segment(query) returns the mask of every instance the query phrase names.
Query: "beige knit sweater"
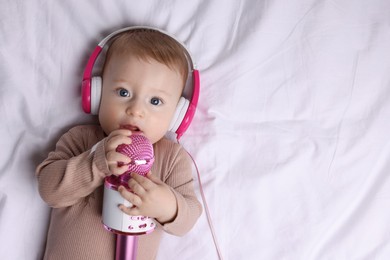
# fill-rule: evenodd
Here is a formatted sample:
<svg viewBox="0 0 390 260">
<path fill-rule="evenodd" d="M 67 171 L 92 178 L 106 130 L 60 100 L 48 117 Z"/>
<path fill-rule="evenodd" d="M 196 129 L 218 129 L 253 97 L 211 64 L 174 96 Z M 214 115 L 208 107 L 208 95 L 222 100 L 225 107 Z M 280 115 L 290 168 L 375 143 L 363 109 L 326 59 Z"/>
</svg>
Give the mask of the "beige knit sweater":
<svg viewBox="0 0 390 260">
<path fill-rule="evenodd" d="M 100 126 L 78 126 L 73 128 L 61 137 L 56 146 L 55 151 L 49 153 L 48 158 L 37 167 L 36 174 L 38 179 L 40 196 L 52 209 L 44 258 L 52 260 L 59 259 L 69 260 L 94 259 L 110 260 L 115 258 L 115 235 L 105 230 L 102 224 L 101 214 L 102 210 L 103 181 L 106 176 L 110 175 L 104 154 L 105 136 Z M 138 260 L 146 260 L 155 259 L 163 230 L 168 233 L 179 236 L 183 235 L 191 229 L 200 215 L 202 210 L 194 192 L 190 158 L 183 148 L 179 145 L 166 139 L 162 139 L 154 145 L 155 161 L 151 171 L 171 187 L 177 201 L 178 209 L 177 217 L 170 223 L 159 225 L 151 234 L 140 236 L 138 246 Z M 91 148 L 97 143 L 95 152 L 91 152 Z"/>
</svg>

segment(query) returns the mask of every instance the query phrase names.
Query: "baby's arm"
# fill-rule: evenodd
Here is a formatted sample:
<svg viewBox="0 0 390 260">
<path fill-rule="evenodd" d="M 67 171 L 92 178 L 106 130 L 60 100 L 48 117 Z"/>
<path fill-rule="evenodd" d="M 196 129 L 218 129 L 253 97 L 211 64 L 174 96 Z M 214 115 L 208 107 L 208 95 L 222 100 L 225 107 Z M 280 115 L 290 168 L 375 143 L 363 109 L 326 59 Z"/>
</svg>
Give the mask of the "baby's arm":
<svg viewBox="0 0 390 260">
<path fill-rule="evenodd" d="M 52 207 L 64 207 L 72 205 L 76 203 L 93 192 L 98 186 L 102 184 L 104 178 L 109 172 L 105 160 L 104 141 L 98 143 L 94 152 L 91 152 L 91 147 L 105 137 L 102 132 L 96 131 L 96 127 L 90 126 L 79 126 L 73 128 L 63 135 L 57 143 L 56 148 L 53 152 L 50 152 L 48 158 L 37 167 L 36 174 L 38 178 L 39 192 L 44 201 Z"/>
<path fill-rule="evenodd" d="M 39 190 L 40 194 L 44 201 L 52 207 L 64 207 L 72 205 L 76 203 L 93 192 L 96 188 L 102 184 L 105 177 L 112 174 L 118 175 L 123 173 L 127 167 L 118 165 L 118 162 L 129 163 L 129 158 L 115 151 L 116 147 L 122 143 L 131 143 L 130 135 L 132 131 L 122 129 L 113 131 L 108 137 L 104 138 L 103 132 L 96 126 L 78 126 L 73 128 L 63 135 L 57 143 L 55 151 L 51 152 L 46 160 L 37 167 L 36 174 L 38 178 Z"/>
<path fill-rule="evenodd" d="M 186 157 L 187 162 L 186 169 L 179 169 L 170 175 L 166 181 L 167 185 L 168 184 L 175 196 L 177 205 L 177 213 L 175 218 L 170 222 L 164 224 L 163 229 L 167 232 L 171 234 L 181 236 L 185 234 L 190 231 L 195 224 L 202 212 L 202 207 L 196 196 L 194 189 L 194 181 L 192 175 L 192 162 L 187 153 L 182 150 Z"/>
</svg>

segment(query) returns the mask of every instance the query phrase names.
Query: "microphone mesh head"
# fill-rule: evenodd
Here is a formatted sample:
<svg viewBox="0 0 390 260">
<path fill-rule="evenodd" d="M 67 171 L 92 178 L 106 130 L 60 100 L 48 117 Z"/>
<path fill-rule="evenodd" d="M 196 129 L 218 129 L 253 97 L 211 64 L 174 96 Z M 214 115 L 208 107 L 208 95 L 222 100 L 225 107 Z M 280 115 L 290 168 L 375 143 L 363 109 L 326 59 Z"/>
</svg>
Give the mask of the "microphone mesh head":
<svg viewBox="0 0 390 260">
<path fill-rule="evenodd" d="M 130 144 L 122 144 L 117 147 L 116 151 L 125 155 L 129 157 L 131 161 L 128 165 L 128 170 L 122 175 L 128 175 L 133 172 L 144 176 L 149 172 L 151 168 L 154 161 L 154 156 L 153 147 L 149 140 L 145 136 L 135 134 L 137 135 L 131 135 L 132 143 Z"/>
</svg>

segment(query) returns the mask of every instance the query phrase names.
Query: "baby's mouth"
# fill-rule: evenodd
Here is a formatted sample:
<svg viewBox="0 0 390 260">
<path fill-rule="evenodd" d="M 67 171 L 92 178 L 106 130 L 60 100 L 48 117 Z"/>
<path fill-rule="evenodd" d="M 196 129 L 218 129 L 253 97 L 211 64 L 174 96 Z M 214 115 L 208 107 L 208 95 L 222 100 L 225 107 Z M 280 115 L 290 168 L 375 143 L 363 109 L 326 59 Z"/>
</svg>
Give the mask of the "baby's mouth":
<svg viewBox="0 0 390 260">
<path fill-rule="evenodd" d="M 139 132 L 141 131 L 137 126 L 131 125 L 121 125 L 120 128 L 125 129 L 127 129 L 133 132 L 133 133 L 135 132 Z"/>
</svg>

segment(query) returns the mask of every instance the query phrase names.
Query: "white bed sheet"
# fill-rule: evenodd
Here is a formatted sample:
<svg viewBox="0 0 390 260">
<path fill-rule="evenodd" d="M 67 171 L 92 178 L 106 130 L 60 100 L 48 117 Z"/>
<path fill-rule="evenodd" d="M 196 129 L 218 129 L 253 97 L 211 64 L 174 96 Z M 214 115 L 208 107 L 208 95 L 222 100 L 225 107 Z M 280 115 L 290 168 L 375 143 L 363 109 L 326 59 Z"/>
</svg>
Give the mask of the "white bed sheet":
<svg viewBox="0 0 390 260">
<path fill-rule="evenodd" d="M 203 186 L 222 253 L 225 259 L 390 259 L 390 141 L 390 2 L 386 0 L 323 0 L 262 1 L 206 0 L 83 1 L 1 0 L 0 5 L 0 116 L 1 120 L 0 185 L 0 255 L 2 259 L 28 260 L 42 258 L 48 221 L 49 209 L 39 197 L 34 171 L 37 164 L 45 158 L 59 137 L 73 125 L 96 123 L 96 118 L 82 113 L 80 106 L 80 84 L 83 68 L 90 53 L 101 38 L 113 30 L 130 25 L 150 25 L 169 31 L 187 44 L 201 70 L 201 96 L 195 120 L 182 140 L 183 146 L 193 155 L 200 170 Z M 196 226 L 184 237 L 164 236 L 157 259 L 218 259 L 204 213 Z"/>
</svg>

